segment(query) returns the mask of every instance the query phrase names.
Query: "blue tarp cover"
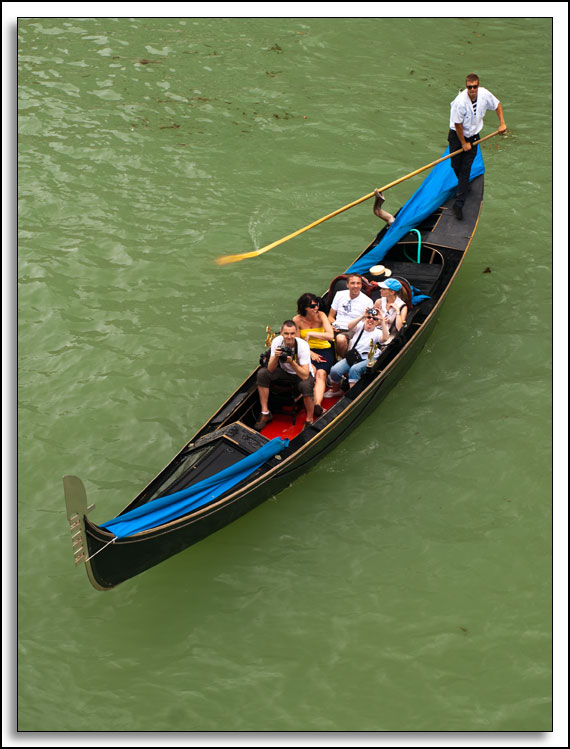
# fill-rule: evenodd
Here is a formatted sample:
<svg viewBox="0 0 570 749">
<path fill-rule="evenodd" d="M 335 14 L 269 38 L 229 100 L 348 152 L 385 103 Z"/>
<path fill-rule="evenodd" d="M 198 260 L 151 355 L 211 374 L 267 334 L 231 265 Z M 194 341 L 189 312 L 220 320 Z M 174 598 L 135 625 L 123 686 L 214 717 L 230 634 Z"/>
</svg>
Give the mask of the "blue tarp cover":
<svg viewBox="0 0 570 749">
<path fill-rule="evenodd" d="M 364 274 L 373 266 L 380 263 L 391 248 L 412 229 L 416 227 L 439 207 L 452 197 L 457 186 L 457 178 L 451 166 L 451 158 L 436 165 L 416 191 L 399 212 L 394 223 L 389 227 L 379 244 L 369 252 L 350 266 L 347 271 Z M 476 156 L 471 167 L 470 181 L 484 173 L 485 169 L 480 147 L 478 147 Z M 442 156 L 449 154 L 448 147 Z"/>
<path fill-rule="evenodd" d="M 212 501 L 233 487 L 267 461 L 288 446 L 288 440 L 277 437 L 265 444 L 255 452 L 220 472 L 186 489 L 167 496 L 160 497 L 115 518 L 99 526 L 110 531 L 120 539 L 163 524 L 180 517 Z"/>
<path fill-rule="evenodd" d="M 414 306 L 418 304 L 423 300 L 431 298 L 427 295 L 423 294 L 417 289 L 413 286 L 411 286 L 412 294 L 412 305 Z"/>
</svg>

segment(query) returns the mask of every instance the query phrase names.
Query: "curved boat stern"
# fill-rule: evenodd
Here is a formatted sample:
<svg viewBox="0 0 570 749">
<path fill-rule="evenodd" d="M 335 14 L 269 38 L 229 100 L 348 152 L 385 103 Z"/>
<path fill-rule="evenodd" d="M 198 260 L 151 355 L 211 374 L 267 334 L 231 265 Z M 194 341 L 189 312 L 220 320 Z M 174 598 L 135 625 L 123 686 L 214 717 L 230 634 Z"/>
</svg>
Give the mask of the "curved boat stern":
<svg viewBox="0 0 570 749">
<path fill-rule="evenodd" d="M 88 577 L 93 586 L 98 589 L 103 589 L 95 579 L 91 569 L 88 553 L 85 522 L 86 515 L 95 507 L 94 503 L 88 507 L 86 492 L 83 482 L 78 477 L 71 475 L 63 476 L 64 491 L 67 515 L 70 527 L 75 565 L 85 563 Z"/>
</svg>

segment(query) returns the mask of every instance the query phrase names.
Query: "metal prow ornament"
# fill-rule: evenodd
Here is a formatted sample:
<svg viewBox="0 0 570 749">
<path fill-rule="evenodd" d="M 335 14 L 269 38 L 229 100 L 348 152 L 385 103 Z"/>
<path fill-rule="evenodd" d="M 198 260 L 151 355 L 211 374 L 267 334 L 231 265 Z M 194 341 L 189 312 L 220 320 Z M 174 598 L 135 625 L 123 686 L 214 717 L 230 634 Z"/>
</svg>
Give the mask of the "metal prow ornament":
<svg viewBox="0 0 570 749">
<path fill-rule="evenodd" d="M 373 366 L 375 360 L 374 355 L 377 350 L 380 349 L 380 345 L 378 343 L 374 343 L 371 339 L 370 345 L 370 349 L 367 356 L 367 368 Z"/>
<path fill-rule="evenodd" d="M 270 327 L 269 324 L 266 328 L 266 333 L 265 344 L 266 348 L 270 348 L 272 341 L 277 337 L 278 333 L 272 332 Z"/>
</svg>

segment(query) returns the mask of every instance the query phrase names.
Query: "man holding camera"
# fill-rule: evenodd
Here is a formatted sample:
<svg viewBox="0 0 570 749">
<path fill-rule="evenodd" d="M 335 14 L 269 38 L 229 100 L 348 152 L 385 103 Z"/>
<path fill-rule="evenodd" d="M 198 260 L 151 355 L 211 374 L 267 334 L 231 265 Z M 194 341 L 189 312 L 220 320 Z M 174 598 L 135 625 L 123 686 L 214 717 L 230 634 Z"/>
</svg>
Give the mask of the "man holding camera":
<svg viewBox="0 0 570 749">
<path fill-rule="evenodd" d="M 270 356 L 266 367 L 259 369 L 257 375 L 257 383 L 261 409 L 260 417 L 253 427 L 260 432 L 273 418 L 268 407 L 270 388 L 272 382 L 296 383 L 299 391 L 303 397 L 306 413 L 306 425 L 312 424 L 314 416 L 313 388 L 314 384 L 314 372 L 311 362 L 311 355 L 309 344 L 298 336 L 298 329 L 296 323 L 289 319 L 282 324 L 280 334 L 272 341 Z"/>
</svg>

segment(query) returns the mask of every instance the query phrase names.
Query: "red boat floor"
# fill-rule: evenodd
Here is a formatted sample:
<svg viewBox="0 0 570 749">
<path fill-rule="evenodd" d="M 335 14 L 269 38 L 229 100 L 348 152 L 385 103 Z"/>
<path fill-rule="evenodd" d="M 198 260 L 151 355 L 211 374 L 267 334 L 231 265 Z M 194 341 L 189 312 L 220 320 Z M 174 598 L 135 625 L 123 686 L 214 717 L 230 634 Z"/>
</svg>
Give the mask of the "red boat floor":
<svg viewBox="0 0 570 749">
<path fill-rule="evenodd" d="M 275 413 L 272 420 L 260 433 L 269 439 L 273 439 L 277 437 L 291 440 L 301 432 L 304 427 L 307 412 L 303 409 L 296 413 L 295 425 L 292 422 L 292 413 Z M 323 400 L 322 406 L 325 411 L 335 404 L 340 398 L 330 398 Z"/>
</svg>

